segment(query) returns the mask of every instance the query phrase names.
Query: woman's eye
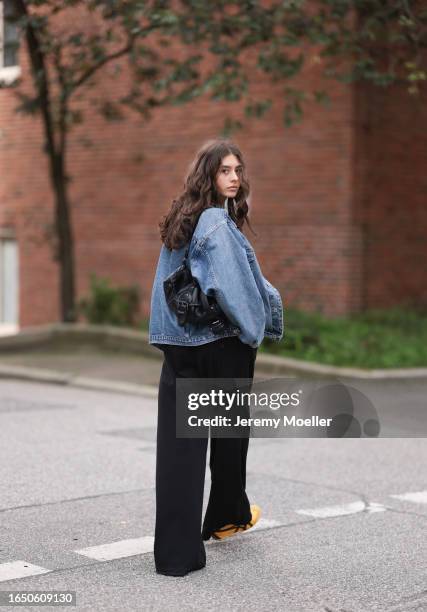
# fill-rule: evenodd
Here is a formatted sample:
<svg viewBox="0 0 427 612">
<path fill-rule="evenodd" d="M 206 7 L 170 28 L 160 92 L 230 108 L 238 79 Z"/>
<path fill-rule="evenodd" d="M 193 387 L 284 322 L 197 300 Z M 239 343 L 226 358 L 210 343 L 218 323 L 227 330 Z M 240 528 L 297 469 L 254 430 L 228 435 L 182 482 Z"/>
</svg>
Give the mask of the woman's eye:
<svg viewBox="0 0 427 612">
<path fill-rule="evenodd" d="M 236 174 L 242 174 L 242 168 L 236 168 Z M 228 169 L 222 169 L 222 173 L 227 174 L 228 174 L 230 170 Z"/>
</svg>

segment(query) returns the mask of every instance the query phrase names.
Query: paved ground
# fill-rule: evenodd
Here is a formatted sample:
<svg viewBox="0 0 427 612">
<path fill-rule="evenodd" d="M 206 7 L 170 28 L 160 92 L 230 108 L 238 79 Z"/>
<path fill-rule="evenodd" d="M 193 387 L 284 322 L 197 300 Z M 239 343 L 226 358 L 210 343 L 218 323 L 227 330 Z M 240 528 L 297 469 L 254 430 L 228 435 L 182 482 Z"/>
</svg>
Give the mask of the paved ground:
<svg viewBox="0 0 427 612">
<path fill-rule="evenodd" d="M 420 612 L 427 609 L 427 522 L 426 444 L 424 438 L 341 439 L 251 439 L 249 452 L 247 489 L 250 500 L 262 506 L 263 516 L 257 528 L 223 542 L 207 544 L 207 567 L 182 579 L 156 575 L 153 560 L 156 399 L 36 383 L 0 380 L 0 590 L 71 590 L 77 593 L 77 609 L 90 611 L 131 610 L 263 610 L 353 612 L 388 611 Z M 79 355 L 2 355 L 0 361 L 75 370 L 82 374 L 148 384 L 157 383 L 161 361 L 148 363 L 140 357 L 98 356 L 86 350 Z M 390 408 L 392 417 L 386 422 L 392 437 L 405 427 L 412 432 L 424 410 L 427 384 L 420 381 L 403 381 L 376 388 L 375 404 L 382 409 Z M 205 495 L 206 505 L 210 482 L 207 469 Z"/>
<path fill-rule="evenodd" d="M 98 350 L 90 345 L 81 345 L 70 348 L 66 352 L 62 349 L 42 348 L 27 349 L 23 351 L 9 352 L 0 352 L 0 364 L 10 364 L 49 369 L 97 378 L 121 381 L 139 384 L 158 385 L 162 361 L 162 354 L 159 350 L 159 359 L 148 359 L 141 355 L 115 351 Z"/>
</svg>

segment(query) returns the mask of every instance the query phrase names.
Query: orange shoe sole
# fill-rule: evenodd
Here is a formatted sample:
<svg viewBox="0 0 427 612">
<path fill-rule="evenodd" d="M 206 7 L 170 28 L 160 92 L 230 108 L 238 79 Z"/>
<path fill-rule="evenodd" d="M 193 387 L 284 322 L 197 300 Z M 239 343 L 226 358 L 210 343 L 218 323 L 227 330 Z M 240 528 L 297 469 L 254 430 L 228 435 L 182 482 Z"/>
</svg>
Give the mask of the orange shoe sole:
<svg viewBox="0 0 427 612">
<path fill-rule="evenodd" d="M 219 529 L 212 533 L 213 539 L 217 540 L 221 540 L 236 534 L 243 531 L 246 531 L 252 527 L 257 523 L 259 519 L 261 514 L 261 510 L 259 506 L 254 504 L 250 506 L 251 512 L 251 520 L 245 525 L 228 524 Z"/>
</svg>

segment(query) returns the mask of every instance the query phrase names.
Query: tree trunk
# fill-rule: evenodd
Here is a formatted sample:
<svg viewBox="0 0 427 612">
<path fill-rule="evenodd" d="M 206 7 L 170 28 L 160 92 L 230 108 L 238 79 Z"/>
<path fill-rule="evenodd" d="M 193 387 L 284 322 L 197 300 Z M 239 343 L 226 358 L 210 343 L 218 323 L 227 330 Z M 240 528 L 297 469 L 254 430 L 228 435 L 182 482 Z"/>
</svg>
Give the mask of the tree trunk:
<svg viewBox="0 0 427 612">
<path fill-rule="evenodd" d="M 75 306 L 75 282 L 74 259 L 74 247 L 70 208 L 67 190 L 67 184 L 64 166 L 64 159 L 61 154 L 57 154 L 52 161 L 52 180 L 54 189 L 55 203 L 55 220 L 57 240 L 58 256 L 58 261 L 60 269 L 61 318 L 63 322 L 75 322 L 77 318 Z"/>
<path fill-rule="evenodd" d="M 38 100 L 43 122 L 46 140 L 45 150 L 49 158 L 51 183 L 54 191 L 55 205 L 55 225 L 57 244 L 57 259 L 59 264 L 61 307 L 61 321 L 66 322 L 74 322 L 78 318 L 75 309 L 74 268 L 74 256 L 73 239 L 67 188 L 67 178 L 65 170 L 65 159 L 66 141 L 65 118 L 66 109 L 64 100 L 61 109 L 61 122 L 58 149 L 55 145 L 54 131 L 55 130 L 51 112 L 51 104 L 44 51 L 31 21 L 29 19 L 25 29 L 35 89 L 38 94 Z M 15 8 L 18 18 L 24 17 L 29 18 L 28 8 L 24 0 L 15 0 Z"/>
</svg>

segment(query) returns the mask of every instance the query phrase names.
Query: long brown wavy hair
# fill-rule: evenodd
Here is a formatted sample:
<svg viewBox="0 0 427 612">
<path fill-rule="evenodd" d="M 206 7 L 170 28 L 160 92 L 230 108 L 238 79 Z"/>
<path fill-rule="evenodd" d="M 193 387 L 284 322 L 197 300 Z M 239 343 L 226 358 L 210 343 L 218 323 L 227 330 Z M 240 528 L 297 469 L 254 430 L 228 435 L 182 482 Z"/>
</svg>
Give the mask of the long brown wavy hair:
<svg viewBox="0 0 427 612">
<path fill-rule="evenodd" d="M 236 155 L 242 167 L 240 178 L 240 186 L 234 198 L 236 203 L 234 211 L 231 205 L 229 211 L 230 216 L 241 231 L 245 221 L 254 233 L 248 218 L 248 205 L 246 200 L 249 194 L 250 189 L 242 154 L 237 145 L 227 139 L 216 139 L 206 142 L 198 152 L 190 168 L 184 184 L 184 189 L 180 196 L 173 200 L 171 208 L 159 224 L 162 241 L 169 250 L 181 248 L 188 242 L 199 217 L 203 210 L 212 207 L 222 207 L 221 201 L 225 198 L 217 190 L 215 180 L 223 158 L 230 154 Z"/>
</svg>

